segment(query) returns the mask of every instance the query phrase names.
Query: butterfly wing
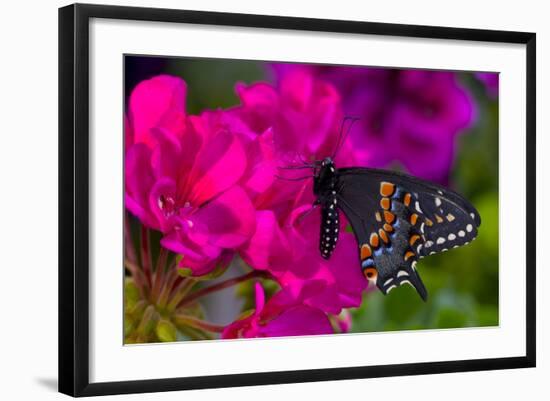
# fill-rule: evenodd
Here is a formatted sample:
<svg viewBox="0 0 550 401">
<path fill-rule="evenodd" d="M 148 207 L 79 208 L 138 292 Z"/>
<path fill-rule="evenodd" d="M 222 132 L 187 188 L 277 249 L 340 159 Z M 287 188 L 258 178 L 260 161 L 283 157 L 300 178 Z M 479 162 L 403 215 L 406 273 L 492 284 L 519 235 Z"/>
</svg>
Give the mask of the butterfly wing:
<svg viewBox="0 0 550 401">
<path fill-rule="evenodd" d="M 466 244 L 473 240 L 477 234 L 477 228 L 481 222 L 479 214 L 473 206 L 459 194 L 443 187 L 405 174 L 382 170 L 363 168 L 347 168 L 338 170 L 338 206 L 344 213 L 351 224 L 358 242 L 363 272 L 369 281 L 375 283 L 385 295 L 392 289 L 404 284 L 411 284 L 423 299 L 427 299 L 427 292 L 416 270 L 416 262 L 422 257 Z"/>
</svg>

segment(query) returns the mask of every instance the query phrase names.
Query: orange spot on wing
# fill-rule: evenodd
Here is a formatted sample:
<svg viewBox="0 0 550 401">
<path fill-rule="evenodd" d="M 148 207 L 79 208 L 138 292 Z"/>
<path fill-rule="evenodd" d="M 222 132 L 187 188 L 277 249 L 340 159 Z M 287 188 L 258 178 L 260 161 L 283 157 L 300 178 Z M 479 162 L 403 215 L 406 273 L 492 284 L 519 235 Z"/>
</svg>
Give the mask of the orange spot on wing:
<svg viewBox="0 0 550 401">
<path fill-rule="evenodd" d="M 382 182 L 380 185 L 380 194 L 385 197 L 389 197 L 394 193 L 395 189 L 395 185 L 391 183 L 387 182 Z"/>
<path fill-rule="evenodd" d="M 436 220 L 438 223 L 442 223 L 444 221 L 439 215 L 435 215 L 436 219 Z"/>
<path fill-rule="evenodd" d="M 426 219 L 425 221 L 427 226 L 433 226 L 433 221 L 427 218 Z"/>
<path fill-rule="evenodd" d="M 405 206 L 409 206 L 411 201 L 412 196 L 410 195 L 412 194 L 408 193 L 404 196 L 404 202 Z"/>
<path fill-rule="evenodd" d="M 392 213 L 388 211 L 384 211 L 384 218 L 387 223 L 392 224 L 395 219 L 395 215 Z"/>
<path fill-rule="evenodd" d="M 406 261 L 410 258 L 415 256 L 415 254 L 411 251 L 407 251 L 404 256 L 404 260 Z"/>
<path fill-rule="evenodd" d="M 379 230 L 378 234 L 381 239 L 387 244 L 389 241 L 389 239 L 386 233 L 383 229 L 379 229 Z"/>
<path fill-rule="evenodd" d="M 411 215 L 410 219 L 410 223 L 413 225 L 415 225 L 417 221 L 418 217 L 418 215 L 414 213 L 414 214 Z"/>
<path fill-rule="evenodd" d="M 361 247 L 361 260 L 364 260 L 370 257 L 371 257 L 372 253 L 370 246 L 367 244 L 363 244 Z"/>
<path fill-rule="evenodd" d="M 380 205 L 382 208 L 382 209 L 386 210 L 390 209 L 390 207 L 391 203 L 389 198 L 382 198 L 380 201 Z"/>
<path fill-rule="evenodd" d="M 420 235 L 415 234 L 411 236 L 409 242 L 411 246 L 418 240 L 421 238 Z"/>
<path fill-rule="evenodd" d="M 372 233 L 370 237 L 370 245 L 375 248 L 377 248 L 379 245 L 379 238 L 377 234 L 376 233 Z"/>
<path fill-rule="evenodd" d="M 375 281 L 377 277 L 377 271 L 375 267 L 367 267 L 363 272 L 366 278 L 369 280 Z"/>
<path fill-rule="evenodd" d="M 387 232 L 391 232 L 393 231 L 393 227 L 389 224 L 387 224 L 387 223 L 383 225 L 384 230 Z"/>
</svg>

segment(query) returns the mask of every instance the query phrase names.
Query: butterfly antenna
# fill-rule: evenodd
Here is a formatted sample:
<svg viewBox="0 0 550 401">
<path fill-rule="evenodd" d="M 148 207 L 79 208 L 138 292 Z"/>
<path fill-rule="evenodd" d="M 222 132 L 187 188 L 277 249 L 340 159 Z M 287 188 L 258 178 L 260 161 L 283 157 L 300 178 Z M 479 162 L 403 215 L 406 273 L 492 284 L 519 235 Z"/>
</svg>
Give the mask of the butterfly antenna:
<svg viewBox="0 0 550 401">
<path fill-rule="evenodd" d="M 313 165 L 305 165 L 303 166 L 300 165 L 296 166 L 279 166 L 277 167 L 278 169 L 289 170 L 305 169 L 310 168 L 314 168 L 317 166 Z"/>
<path fill-rule="evenodd" d="M 302 181 L 306 179 L 310 179 L 314 177 L 313 175 L 304 176 L 300 177 L 290 178 L 284 177 L 277 175 L 275 175 L 275 178 L 282 180 L 289 181 Z"/>
<path fill-rule="evenodd" d="M 318 205 L 316 204 L 315 204 L 303 214 L 302 215 L 298 217 L 297 222 L 299 224 L 308 216 L 316 209 L 317 209 Z"/>
<path fill-rule="evenodd" d="M 358 117 L 348 117 L 350 116 L 346 117 L 342 120 L 342 124 L 340 130 L 339 138 L 334 152 L 332 156 L 333 161 L 334 160 L 340 149 L 343 145 L 347 139 L 348 136 L 353 126 L 356 121 L 360 120 L 360 118 Z M 344 128 L 345 122 L 347 121 L 350 120 L 351 122 L 348 127 L 344 135 L 342 135 Z"/>
</svg>

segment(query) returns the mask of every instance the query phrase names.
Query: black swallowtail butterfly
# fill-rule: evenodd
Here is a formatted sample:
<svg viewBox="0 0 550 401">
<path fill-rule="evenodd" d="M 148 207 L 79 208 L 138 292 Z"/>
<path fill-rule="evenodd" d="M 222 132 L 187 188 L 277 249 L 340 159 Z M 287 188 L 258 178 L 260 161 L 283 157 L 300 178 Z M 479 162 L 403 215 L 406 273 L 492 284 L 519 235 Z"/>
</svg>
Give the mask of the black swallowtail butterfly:
<svg viewBox="0 0 550 401">
<path fill-rule="evenodd" d="M 478 212 L 466 199 L 457 193 L 438 185 L 401 173 L 384 170 L 357 167 L 337 169 L 333 161 L 334 155 L 300 168 L 313 168 L 315 204 L 321 207 L 320 250 L 322 258 L 329 259 L 337 243 L 339 232 L 339 211 L 343 212 L 351 225 L 359 246 L 359 255 L 363 272 L 369 283 L 374 283 L 384 294 L 406 283 L 412 285 L 423 300 L 427 300 L 427 291 L 416 269 L 417 262 L 420 258 L 467 244 L 475 239 L 481 220 Z"/>
</svg>

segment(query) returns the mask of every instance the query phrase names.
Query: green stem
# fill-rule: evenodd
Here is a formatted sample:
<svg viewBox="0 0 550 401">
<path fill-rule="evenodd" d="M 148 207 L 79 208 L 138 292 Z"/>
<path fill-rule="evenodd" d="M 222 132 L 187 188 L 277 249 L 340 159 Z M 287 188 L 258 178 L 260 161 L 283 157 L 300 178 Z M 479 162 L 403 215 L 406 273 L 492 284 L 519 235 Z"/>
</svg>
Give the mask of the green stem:
<svg viewBox="0 0 550 401">
<path fill-rule="evenodd" d="M 258 277 L 266 277 L 266 272 L 256 270 L 243 275 L 229 279 L 221 282 L 212 286 L 203 288 L 197 291 L 182 299 L 178 305 L 178 308 L 191 303 L 197 299 L 208 294 L 224 289 L 250 279 Z"/>
<path fill-rule="evenodd" d="M 124 261 L 124 266 L 129 270 L 132 275 L 134 282 L 140 291 L 141 297 L 145 298 L 148 292 L 148 287 L 146 284 L 147 280 L 143 272 L 139 266 L 133 263 L 126 258 Z"/>
<path fill-rule="evenodd" d="M 167 311 L 172 311 L 176 309 L 178 305 L 185 297 L 197 282 L 194 278 L 183 278 L 182 280 L 176 288 L 172 293 L 171 299 L 167 306 Z"/>
<path fill-rule="evenodd" d="M 191 327 L 216 333 L 220 333 L 224 330 L 224 326 L 213 324 L 182 313 L 179 313 L 174 316 L 175 324 L 182 325 L 192 326 Z"/>
<path fill-rule="evenodd" d="M 132 240 L 131 230 L 129 223 L 129 216 L 125 213 L 124 220 L 124 230 L 125 248 L 126 256 L 128 260 L 132 263 L 137 264 L 138 258 L 137 260 L 137 255 L 134 244 Z"/>
<path fill-rule="evenodd" d="M 168 252 L 169 251 L 162 247 L 161 246 L 154 273 L 154 279 L 153 288 L 151 294 L 151 301 L 154 302 L 157 298 L 165 278 L 165 271 L 166 263 L 168 256 Z"/>
<path fill-rule="evenodd" d="M 165 308 L 171 293 L 174 285 L 179 276 L 175 268 L 169 268 L 164 277 L 164 283 L 161 290 L 156 303 L 159 308 L 163 309 Z"/>
<path fill-rule="evenodd" d="M 150 245 L 149 230 L 143 225 L 141 225 L 140 235 L 141 239 L 141 263 L 144 272 L 147 279 L 148 284 L 150 287 L 152 281 L 151 278 L 151 270 L 152 262 L 150 249 Z"/>
</svg>

